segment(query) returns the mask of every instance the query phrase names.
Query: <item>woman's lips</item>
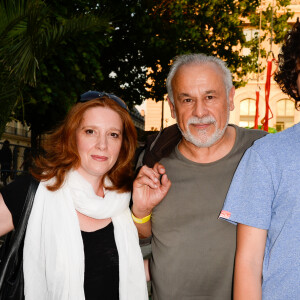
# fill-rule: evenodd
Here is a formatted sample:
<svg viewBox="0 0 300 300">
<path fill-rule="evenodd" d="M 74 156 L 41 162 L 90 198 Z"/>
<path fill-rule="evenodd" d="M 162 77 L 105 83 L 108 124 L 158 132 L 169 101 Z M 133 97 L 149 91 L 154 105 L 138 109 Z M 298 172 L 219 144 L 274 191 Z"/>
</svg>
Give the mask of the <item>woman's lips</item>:
<svg viewBox="0 0 300 300">
<path fill-rule="evenodd" d="M 94 160 L 101 161 L 105 161 L 109 158 L 105 156 L 91 155 L 91 156 Z"/>
</svg>

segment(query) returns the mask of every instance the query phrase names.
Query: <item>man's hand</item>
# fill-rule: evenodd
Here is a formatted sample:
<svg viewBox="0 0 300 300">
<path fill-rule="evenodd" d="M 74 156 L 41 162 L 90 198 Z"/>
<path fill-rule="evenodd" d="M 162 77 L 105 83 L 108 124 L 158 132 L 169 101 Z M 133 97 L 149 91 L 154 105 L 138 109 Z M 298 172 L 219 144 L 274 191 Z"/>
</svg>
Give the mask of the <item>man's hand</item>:
<svg viewBox="0 0 300 300">
<path fill-rule="evenodd" d="M 132 210 L 134 215 L 138 218 L 142 218 L 150 214 L 155 206 L 160 203 L 167 193 L 171 185 L 171 181 L 167 177 L 165 168 L 160 163 L 156 163 L 152 169 L 146 166 L 143 166 L 137 176 L 133 184 L 133 195 L 132 197 L 133 201 L 133 205 Z"/>
</svg>

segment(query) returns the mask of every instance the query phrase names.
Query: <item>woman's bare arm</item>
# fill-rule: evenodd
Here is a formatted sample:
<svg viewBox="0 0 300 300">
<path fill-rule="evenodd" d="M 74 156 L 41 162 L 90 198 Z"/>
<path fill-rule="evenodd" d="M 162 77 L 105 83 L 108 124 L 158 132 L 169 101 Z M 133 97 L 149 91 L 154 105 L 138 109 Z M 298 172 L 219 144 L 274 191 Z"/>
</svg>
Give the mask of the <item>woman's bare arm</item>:
<svg viewBox="0 0 300 300">
<path fill-rule="evenodd" d="M 238 224 L 237 231 L 237 246 L 235 262 L 234 287 L 234 300 L 262 300 L 262 273 L 264 254 L 267 234 L 267 230 L 260 229 L 241 224 Z"/>
<path fill-rule="evenodd" d="M 12 216 L 3 199 L 2 195 L 0 193 L 0 236 L 2 236 L 14 229 L 13 221 Z"/>
</svg>

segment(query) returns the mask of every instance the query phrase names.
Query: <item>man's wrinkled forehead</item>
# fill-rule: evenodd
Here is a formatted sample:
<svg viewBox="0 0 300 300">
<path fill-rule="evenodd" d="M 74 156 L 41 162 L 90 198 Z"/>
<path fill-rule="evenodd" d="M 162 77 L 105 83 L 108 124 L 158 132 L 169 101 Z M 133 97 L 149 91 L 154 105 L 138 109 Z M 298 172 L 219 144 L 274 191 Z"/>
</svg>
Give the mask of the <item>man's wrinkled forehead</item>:
<svg viewBox="0 0 300 300">
<path fill-rule="evenodd" d="M 183 64 L 178 68 L 174 76 L 181 70 L 187 68 L 191 68 L 195 67 L 201 70 L 201 67 L 210 67 L 215 68 L 216 73 L 217 72 L 221 72 L 221 68 L 215 62 L 209 61 L 205 61 L 203 62 L 194 62 Z"/>
<path fill-rule="evenodd" d="M 179 67 L 173 77 L 171 83 L 173 91 L 177 90 L 179 85 L 182 86 L 183 83 L 187 84 L 190 86 L 195 86 L 202 85 L 203 88 L 203 83 L 212 82 L 208 79 L 211 78 L 218 85 L 222 82 L 224 85 L 225 90 L 226 88 L 225 79 L 222 71 L 219 66 L 212 62 L 201 62 L 199 63 L 195 63 L 185 64 Z M 212 89 L 207 87 L 208 90 Z"/>
</svg>

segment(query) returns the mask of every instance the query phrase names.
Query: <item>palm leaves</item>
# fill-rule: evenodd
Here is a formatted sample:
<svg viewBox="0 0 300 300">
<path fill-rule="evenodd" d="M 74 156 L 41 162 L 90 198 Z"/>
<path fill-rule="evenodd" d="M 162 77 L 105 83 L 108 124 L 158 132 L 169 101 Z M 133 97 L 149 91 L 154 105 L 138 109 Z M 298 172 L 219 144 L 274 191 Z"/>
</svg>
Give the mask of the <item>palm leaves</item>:
<svg viewBox="0 0 300 300">
<path fill-rule="evenodd" d="M 0 137 L 2 133 L 14 106 L 22 96 L 22 87 L 27 84 L 35 87 L 36 81 L 36 77 L 41 61 L 52 53 L 56 49 L 58 45 L 70 38 L 76 37 L 80 34 L 87 31 L 102 31 L 106 32 L 109 28 L 109 24 L 106 17 L 100 17 L 89 14 L 80 15 L 67 20 L 63 19 L 57 20 L 50 8 L 41 0 L 0 0 Z"/>
</svg>

